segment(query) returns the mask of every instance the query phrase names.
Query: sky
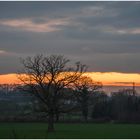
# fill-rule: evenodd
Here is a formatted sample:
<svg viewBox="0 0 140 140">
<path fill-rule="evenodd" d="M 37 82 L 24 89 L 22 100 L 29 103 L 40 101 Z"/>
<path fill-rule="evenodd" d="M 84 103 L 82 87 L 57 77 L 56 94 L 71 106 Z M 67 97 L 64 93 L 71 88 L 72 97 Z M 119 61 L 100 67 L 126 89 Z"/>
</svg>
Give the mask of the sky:
<svg viewBox="0 0 140 140">
<path fill-rule="evenodd" d="M 140 17 L 140 1 L 111 1 L 107 2 L 103 1 L 97 1 L 99 2 L 91 1 L 87 2 L 85 1 L 81 2 L 67 1 L 58 2 L 52 1 L 32 2 L 26 2 L 0 1 L 0 74 L 5 74 L 16 73 L 21 67 L 20 58 L 24 58 L 28 56 L 33 56 L 42 53 L 46 55 L 54 54 L 63 55 L 70 59 L 73 62 L 80 61 L 85 64 L 89 67 L 88 72 L 100 72 L 107 73 L 111 72 L 122 73 L 134 74 L 139 75 L 140 69 Z"/>
</svg>

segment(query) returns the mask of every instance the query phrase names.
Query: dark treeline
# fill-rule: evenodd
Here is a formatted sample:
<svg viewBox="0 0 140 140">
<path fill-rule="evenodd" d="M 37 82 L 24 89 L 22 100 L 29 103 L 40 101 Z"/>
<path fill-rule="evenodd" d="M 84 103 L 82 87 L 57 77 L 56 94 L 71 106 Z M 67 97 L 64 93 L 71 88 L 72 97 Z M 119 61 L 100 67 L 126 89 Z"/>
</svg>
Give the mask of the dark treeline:
<svg viewBox="0 0 140 140">
<path fill-rule="evenodd" d="M 140 96 L 132 89 L 124 89 L 110 94 L 103 92 L 100 84 L 93 89 L 84 84 L 85 87 L 82 88 L 81 86 L 74 89 L 72 88 L 64 88 L 62 91 L 62 97 L 58 104 L 54 114 L 55 122 L 97 122 L 128 123 L 140 123 Z M 0 109 L 1 113 L 0 117 L 1 121 L 47 121 L 48 117 L 48 113 L 47 112 L 44 104 L 35 96 L 31 92 L 30 94 L 22 90 L 29 87 L 23 86 L 13 85 L 1 85 L 0 92 L 0 97 L 1 103 Z"/>
<path fill-rule="evenodd" d="M 133 123 L 140 122 L 140 96 L 135 93 L 134 92 L 132 89 L 123 89 L 113 93 L 109 96 L 108 95 L 104 93 L 104 95 L 97 95 L 98 97 L 98 99 L 96 98 L 95 104 L 92 109 L 92 118 L 95 119 L 104 120 L 114 122 L 120 122 L 129 123 L 127 122 Z"/>
</svg>

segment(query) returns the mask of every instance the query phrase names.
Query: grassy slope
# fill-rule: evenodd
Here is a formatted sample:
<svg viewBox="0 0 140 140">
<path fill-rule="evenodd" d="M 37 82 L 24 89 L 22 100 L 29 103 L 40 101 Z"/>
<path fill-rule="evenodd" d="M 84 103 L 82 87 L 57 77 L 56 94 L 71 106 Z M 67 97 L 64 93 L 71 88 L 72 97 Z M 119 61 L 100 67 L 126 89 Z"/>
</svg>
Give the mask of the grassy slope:
<svg viewBox="0 0 140 140">
<path fill-rule="evenodd" d="M 47 133 L 47 124 L 43 123 L 0 123 L 0 138 L 44 138 L 81 138 L 79 139 L 85 138 L 83 139 L 92 138 L 113 138 L 128 138 L 126 139 L 133 138 L 139 138 L 140 140 L 140 125 L 134 124 L 57 124 L 55 125 L 56 129 L 57 130 L 53 133 Z"/>
</svg>

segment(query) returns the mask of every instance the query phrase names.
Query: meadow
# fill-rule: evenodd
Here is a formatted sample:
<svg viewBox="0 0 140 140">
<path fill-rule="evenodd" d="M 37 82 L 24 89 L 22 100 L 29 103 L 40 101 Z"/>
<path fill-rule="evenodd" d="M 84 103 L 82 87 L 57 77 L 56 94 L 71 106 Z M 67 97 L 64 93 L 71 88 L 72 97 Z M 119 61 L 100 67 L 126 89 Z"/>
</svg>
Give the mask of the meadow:
<svg viewBox="0 0 140 140">
<path fill-rule="evenodd" d="M 104 139 L 122 139 L 124 138 L 129 139 L 129 138 L 133 139 L 137 138 L 140 139 L 140 125 L 138 124 L 89 124 L 85 123 L 81 124 L 71 124 L 59 123 L 55 124 L 56 131 L 54 132 L 48 133 L 47 130 L 47 123 L 0 123 L 0 138 L 4 138 L 11 139 L 9 138 L 17 139 L 21 138 L 25 139 L 26 138 L 30 139 L 31 138 L 35 139 L 35 138 L 56 139 L 58 138 L 63 139 L 71 139 L 75 138 L 84 139 L 99 139 L 97 138 Z"/>
</svg>

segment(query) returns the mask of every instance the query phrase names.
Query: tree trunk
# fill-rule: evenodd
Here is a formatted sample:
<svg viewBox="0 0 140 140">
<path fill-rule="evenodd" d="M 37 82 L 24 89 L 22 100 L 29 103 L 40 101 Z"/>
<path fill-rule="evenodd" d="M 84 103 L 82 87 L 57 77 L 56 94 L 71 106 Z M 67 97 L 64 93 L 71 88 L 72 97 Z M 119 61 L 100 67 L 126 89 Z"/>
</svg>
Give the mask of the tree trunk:
<svg viewBox="0 0 140 140">
<path fill-rule="evenodd" d="M 56 113 L 56 122 L 60 121 L 59 120 L 59 113 Z"/>
<path fill-rule="evenodd" d="M 87 121 L 88 119 L 88 110 L 84 109 L 83 108 L 82 112 L 84 119 L 84 121 Z"/>
<path fill-rule="evenodd" d="M 82 114 L 85 122 L 86 121 L 88 120 L 88 106 L 86 102 L 84 102 L 82 106 Z"/>
<path fill-rule="evenodd" d="M 48 132 L 54 132 L 55 131 L 54 126 L 54 115 L 52 111 L 50 114 L 49 112 L 48 125 Z"/>
</svg>

